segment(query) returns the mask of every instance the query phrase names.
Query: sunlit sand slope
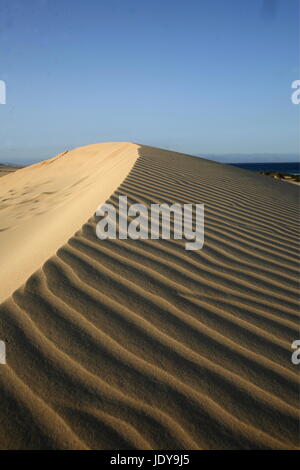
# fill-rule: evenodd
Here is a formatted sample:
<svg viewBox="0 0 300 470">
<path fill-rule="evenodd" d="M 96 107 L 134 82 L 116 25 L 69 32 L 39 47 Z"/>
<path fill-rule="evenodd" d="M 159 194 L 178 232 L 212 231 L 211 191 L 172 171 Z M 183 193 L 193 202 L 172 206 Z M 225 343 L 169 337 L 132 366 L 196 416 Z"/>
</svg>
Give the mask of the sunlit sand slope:
<svg viewBox="0 0 300 470">
<path fill-rule="evenodd" d="M 205 203 L 205 243 L 202 251 L 186 251 L 182 240 L 117 240 L 99 241 L 94 233 L 98 218 L 90 212 L 91 218 L 10 297 L 0 306 L 0 338 L 7 340 L 7 366 L 0 366 L 0 448 L 32 449 L 290 449 L 299 447 L 299 371 L 291 361 L 291 343 L 298 338 L 298 187 L 235 168 L 155 148 L 140 146 L 138 159 L 128 175 L 107 201 L 117 205 L 119 195 L 127 195 L 129 202 L 152 203 Z M 104 175 L 96 174 L 100 193 Z M 128 152 L 136 152 L 134 145 Z"/>
<path fill-rule="evenodd" d="M 51 159 L 24 168 L 1 178 L 0 183 L 0 280 L 0 301 L 4 300 L 53 254 L 87 220 L 100 203 L 105 201 L 128 174 L 138 155 L 136 145 L 128 143 L 107 143 L 91 145 L 64 152 Z"/>
</svg>

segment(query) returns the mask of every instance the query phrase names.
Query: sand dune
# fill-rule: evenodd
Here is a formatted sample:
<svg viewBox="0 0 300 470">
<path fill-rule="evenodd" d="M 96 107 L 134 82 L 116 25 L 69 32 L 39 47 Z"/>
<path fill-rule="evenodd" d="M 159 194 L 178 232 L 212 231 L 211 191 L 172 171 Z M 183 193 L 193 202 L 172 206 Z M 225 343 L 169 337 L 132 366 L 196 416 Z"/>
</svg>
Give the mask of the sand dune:
<svg viewBox="0 0 300 470">
<path fill-rule="evenodd" d="M 44 262 L 78 230 L 100 203 L 103 203 L 123 180 L 131 168 L 138 156 L 137 147 L 129 143 L 108 143 L 91 145 L 64 152 L 51 159 L 24 168 L 1 179 L 0 192 L 0 254 L 1 260 L 0 275 L 1 279 L 0 302 L 10 295 L 28 279 L 29 275 L 42 266 Z"/>
<path fill-rule="evenodd" d="M 4 164 L 0 164 L 0 177 L 2 177 L 12 173 L 23 167 L 20 166 Z"/>
<path fill-rule="evenodd" d="M 299 337 L 298 294 L 298 187 L 233 167 L 160 149 L 126 143 L 115 143 L 84 147 L 1 178 L 1 228 L 8 228 L 0 233 L 1 273 L 0 339 L 6 340 L 8 366 L 0 366 L 0 449 L 299 449 L 299 371 L 291 361 L 291 343 Z M 96 207 L 105 200 L 117 206 L 119 195 L 127 195 L 129 202 L 154 203 L 205 203 L 205 245 L 201 251 L 186 251 L 182 240 L 98 240 L 94 232 L 98 218 L 93 215 Z"/>
</svg>

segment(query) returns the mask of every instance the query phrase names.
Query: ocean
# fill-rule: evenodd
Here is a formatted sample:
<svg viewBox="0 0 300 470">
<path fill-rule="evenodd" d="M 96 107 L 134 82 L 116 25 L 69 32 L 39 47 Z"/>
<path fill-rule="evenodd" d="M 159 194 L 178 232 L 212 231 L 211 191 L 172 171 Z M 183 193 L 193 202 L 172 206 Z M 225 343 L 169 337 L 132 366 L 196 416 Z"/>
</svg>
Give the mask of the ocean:
<svg viewBox="0 0 300 470">
<path fill-rule="evenodd" d="M 272 172 L 279 172 L 293 174 L 300 174 L 300 162 L 279 162 L 274 163 L 231 163 L 231 165 L 235 166 L 252 171 L 259 172 L 259 171 Z"/>
</svg>

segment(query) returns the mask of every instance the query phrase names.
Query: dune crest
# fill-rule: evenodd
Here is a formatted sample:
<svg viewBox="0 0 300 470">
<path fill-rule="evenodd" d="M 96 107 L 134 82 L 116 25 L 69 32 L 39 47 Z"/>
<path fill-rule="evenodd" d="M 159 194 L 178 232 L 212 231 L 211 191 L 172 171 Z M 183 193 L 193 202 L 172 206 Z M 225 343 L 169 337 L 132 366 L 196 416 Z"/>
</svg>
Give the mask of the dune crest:
<svg viewBox="0 0 300 470">
<path fill-rule="evenodd" d="M 91 145 L 64 152 L 50 159 L 24 168 L 1 178 L 0 189 L 0 256 L 1 260 L 0 275 L 1 280 L 0 293 L 0 301 L 4 300 L 26 281 L 28 277 L 44 263 L 62 245 L 78 230 L 96 208 L 107 199 L 124 179 L 138 157 L 137 145 L 129 143 L 106 143 Z"/>
<path fill-rule="evenodd" d="M 93 190 L 84 207 L 90 211 L 80 229 L 76 226 L 68 240 L 62 243 L 0 307 L 0 338 L 7 341 L 7 366 L 0 366 L 0 448 L 15 449 L 299 449 L 299 370 L 291 362 L 291 344 L 298 336 L 299 315 L 298 304 L 299 191 L 297 187 L 230 166 L 161 149 L 131 144 L 102 144 L 103 152 L 92 146 L 74 151 L 74 162 L 84 160 L 81 155 L 97 160 L 94 173 L 83 165 L 67 188 L 56 208 L 49 211 L 54 229 L 57 215 L 77 225 L 80 205 L 91 185 Z M 110 188 L 104 185 L 107 177 L 115 170 L 117 174 L 106 200 L 117 208 L 119 195 L 126 195 L 130 203 L 177 203 L 205 204 L 205 240 L 203 249 L 196 252 L 184 250 L 184 240 L 98 240 L 95 233 L 97 221 L 93 211 Z M 72 166 L 71 153 L 30 168 L 41 175 L 43 165 L 49 166 L 49 180 L 52 165 L 69 161 Z M 13 179 L 25 169 L 1 179 L 13 188 Z M 35 245 L 32 238 L 27 244 L 33 253 Z M 78 183 L 79 175 L 85 175 L 87 179 Z M 67 163 L 60 167 L 67 170 Z"/>
</svg>

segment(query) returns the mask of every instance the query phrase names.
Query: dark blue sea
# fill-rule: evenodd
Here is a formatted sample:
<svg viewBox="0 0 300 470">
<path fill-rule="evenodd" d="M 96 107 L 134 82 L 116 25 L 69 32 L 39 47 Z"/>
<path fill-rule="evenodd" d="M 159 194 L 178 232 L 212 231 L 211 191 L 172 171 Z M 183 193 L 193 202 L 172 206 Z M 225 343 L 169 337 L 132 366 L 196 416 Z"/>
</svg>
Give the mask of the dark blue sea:
<svg viewBox="0 0 300 470">
<path fill-rule="evenodd" d="M 231 165 L 235 166 L 252 171 L 278 172 L 294 174 L 300 174 L 300 162 L 284 162 L 280 163 L 240 163 L 242 164 L 236 163 L 232 163 Z"/>
</svg>

